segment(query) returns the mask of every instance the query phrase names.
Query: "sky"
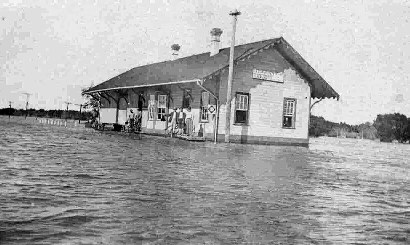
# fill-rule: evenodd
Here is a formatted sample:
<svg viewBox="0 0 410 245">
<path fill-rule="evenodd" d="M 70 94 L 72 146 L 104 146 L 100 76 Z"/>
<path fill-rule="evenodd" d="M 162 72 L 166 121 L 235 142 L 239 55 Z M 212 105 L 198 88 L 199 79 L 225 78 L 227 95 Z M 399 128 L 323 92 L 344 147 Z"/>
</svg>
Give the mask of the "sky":
<svg viewBox="0 0 410 245">
<path fill-rule="evenodd" d="M 333 121 L 355 124 L 374 120 L 377 114 L 398 112 L 410 116 L 410 0 L 346 0 L 333 1 L 317 0 L 262 0 L 256 1 L 244 0 L 139 0 L 35 0 L 31 1 L 15 0 L 1 0 L 0 5 L 0 108 L 8 107 L 10 100 L 14 108 L 24 108 L 27 97 L 24 93 L 29 93 L 29 107 L 39 109 L 66 109 L 66 102 L 73 103 L 69 109 L 76 109 L 75 104 L 82 103 L 81 89 L 103 82 L 134 67 L 170 59 L 172 43 L 181 44 L 180 57 L 210 51 L 210 30 L 215 27 L 222 28 L 221 47 L 229 47 L 232 29 L 231 18 L 228 13 L 236 8 L 242 13 L 238 19 L 235 44 L 240 44 L 283 36 L 340 95 L 340 100 L 326 99 L 315 105 L 311 113 Z"/>
</svg>

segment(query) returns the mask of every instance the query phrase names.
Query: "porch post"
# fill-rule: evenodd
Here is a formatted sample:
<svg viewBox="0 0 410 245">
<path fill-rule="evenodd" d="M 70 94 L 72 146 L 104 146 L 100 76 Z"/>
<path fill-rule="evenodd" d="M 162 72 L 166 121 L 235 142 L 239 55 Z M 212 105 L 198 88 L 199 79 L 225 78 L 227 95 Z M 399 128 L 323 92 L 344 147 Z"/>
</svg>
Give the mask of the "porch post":
<svg viewBox="0 0 410 245">
<path fill-rule="evenodd" d="M 119 110 L 119 104 L 120 98 L 119 95 L 116 101 L 116 121 L 115 119 L 116 123 L 117 124 L 118 124 Z"/>
<path fill-rule="evenodd" d="M 213 97 L 215 98 L 216 102 L 216 114 L 214 120 L 214 142 L 216 145 L 217 141 L 217 135 L 219 119 L 219 98 L 213 93 L 208 89 L 206 88 L 202 85 L 203 81 L 204 80 L 198 80 L 197 83 L 197 85 L 207 92 Z M 205 130 L 205 127 L 204 128 Z"/>
</svg>

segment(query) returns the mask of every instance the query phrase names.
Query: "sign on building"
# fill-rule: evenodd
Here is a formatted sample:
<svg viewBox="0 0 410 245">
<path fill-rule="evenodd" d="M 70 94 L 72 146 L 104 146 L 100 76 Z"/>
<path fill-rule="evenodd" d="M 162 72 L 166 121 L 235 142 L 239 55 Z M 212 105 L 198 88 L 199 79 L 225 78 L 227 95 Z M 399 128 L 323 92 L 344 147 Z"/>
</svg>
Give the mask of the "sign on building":
<svg viewBox="0 0 410 245">
<path fill-rule="evenodd" d="M 215 114 L 216 112 L 216 105 L 213 105 L 209 104 L 208 107 L 208 112 L 211 114 Z"/>
<path fill-rule="evenodd" d="M 283 83 L 284 81 L 284 77 L 283 73 L 275 73 L 268 71 L 253 69 L 253 73 L 252 77 L 255 79 L 277 82 Z"/>
</svg>

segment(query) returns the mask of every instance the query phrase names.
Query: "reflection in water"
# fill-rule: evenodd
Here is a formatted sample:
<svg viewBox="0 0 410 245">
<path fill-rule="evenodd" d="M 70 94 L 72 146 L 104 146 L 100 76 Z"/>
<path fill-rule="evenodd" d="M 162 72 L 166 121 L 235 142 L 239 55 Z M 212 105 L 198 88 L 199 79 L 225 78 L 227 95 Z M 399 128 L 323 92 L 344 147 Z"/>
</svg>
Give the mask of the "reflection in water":
<svg viewBox="0 0 410 245">
<path fill-rule="evenodd" d="M 408 244 L 410 231 L 409 218 L 410 211 L 409 166 L 405 159 L 409 157 L 409 145 L 399 145 L 343 139 L 311 139 L 311 148 L 201 143 L 186 142 L 175 139 L 143 136 L 141 140 L 131 135 L 37 124 L 31 121 L 15 120 L 9 123 L 8 119 L 0 118 L 0 243 L 19 244 L 54 244 L 58 243 L 113 244 L 133 244 L 141 242 L 148 244 L 269 244 L 342 244 L 353 243 L 374 244 L 378 243 L 397 244 Z"/>
</svg>

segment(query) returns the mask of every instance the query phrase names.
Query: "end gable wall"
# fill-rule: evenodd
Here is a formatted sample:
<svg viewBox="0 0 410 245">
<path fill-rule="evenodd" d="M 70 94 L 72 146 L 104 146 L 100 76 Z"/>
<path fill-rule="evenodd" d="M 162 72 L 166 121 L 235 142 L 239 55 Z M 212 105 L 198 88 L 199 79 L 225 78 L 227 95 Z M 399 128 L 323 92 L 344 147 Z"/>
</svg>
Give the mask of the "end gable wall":
<svg viewBox="0 0 410 245">
<path fill-rule="evenodd" d="M 270 48 L 239 62 L 234 68 L 234 78 L 232 86 L 231 121 L 231 135 L 266 136 L 264 137 L 285 138 L 308 139 L 308 131 L 310 96 L 310 86 L 283 57 L 275 48 Z M 250 94 L 249 117 L 249 124 L 246 126 L 238 125 L 234 125 L 235 103 L 235 92 L 244 92 Z M 296 121 L 294 129 L 287 129 L 282 127 L 283 107 L 284 98 L 292 98 L 296 99 Z M 221 100 L 220 121 L 218 130 L 218 134 L 224 134 L 226 117 L 225 108 L 227 89 L 227 81 L 228 73 L 227 71 L 221 75 L 221 82 L 219 94 Z M 252 78 L 252 73 L 254 68 L 277 73 L 284 73 L 284 83 L 280 83 L 255 79 Z"/>
</svg>

